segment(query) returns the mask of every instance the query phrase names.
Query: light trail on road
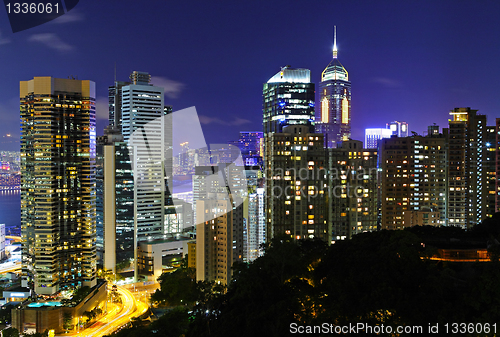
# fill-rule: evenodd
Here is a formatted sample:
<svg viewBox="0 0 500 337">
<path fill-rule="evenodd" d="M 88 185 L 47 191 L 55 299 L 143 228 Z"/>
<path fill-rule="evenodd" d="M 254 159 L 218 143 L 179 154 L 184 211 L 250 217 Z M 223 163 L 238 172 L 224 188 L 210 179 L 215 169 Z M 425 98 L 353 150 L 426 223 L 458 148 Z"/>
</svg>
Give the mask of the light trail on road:
<svg viewBox="0 0 500 337">
<path fill-rule="evenodd" d="M 141 301 L 136 300 L 131 292 L 124 287 L 118 286 L 116 291 L 121 295 L 123 307 L 120 309 L 117 307 L 114 308 L 90 327 L 84 330 L 72 334 L 58 335 L 61 336 L 101 337 L 112 333 L 131 321 L 132 318 L 141 316 L 149 309 L 148 305 Z"/>
</svg>

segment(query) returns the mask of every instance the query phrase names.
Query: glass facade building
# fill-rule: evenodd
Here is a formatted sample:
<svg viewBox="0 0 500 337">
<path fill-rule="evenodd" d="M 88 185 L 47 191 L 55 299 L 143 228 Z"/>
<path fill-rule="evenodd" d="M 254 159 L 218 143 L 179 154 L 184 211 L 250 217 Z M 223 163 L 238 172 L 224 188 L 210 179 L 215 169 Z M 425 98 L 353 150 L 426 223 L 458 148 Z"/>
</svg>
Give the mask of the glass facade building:
<svg viewBox="0 0 500 337">
<path fill-rule="evenodd" d="M 288 66 L 283 68 L 266 83 L 263 86 L 263 121 L 264 137 L 267 137 L 270 133 L 281 132 L 285 126 L 290 125 L 304 126 L 310 129 L 308 132 L 314 132 L 314 119 L 315 85 L 310 80 L 310 70 L 306 69 L 295 69 Z"/>
<path fill-rule="evenodd" d="M 96 282 L 96 191 L 95 182 L 96 138 L 95 83 L 87 80 L 61 79 L 49 77 L 35 77 L 34 79 L 20 82 L 21 142 L 21 225 L 22 247 L 22 286 L 31 288 L 38 294 L 51 295 L 63 289 L 79 286 L 94 286 Z"/>
</svg>

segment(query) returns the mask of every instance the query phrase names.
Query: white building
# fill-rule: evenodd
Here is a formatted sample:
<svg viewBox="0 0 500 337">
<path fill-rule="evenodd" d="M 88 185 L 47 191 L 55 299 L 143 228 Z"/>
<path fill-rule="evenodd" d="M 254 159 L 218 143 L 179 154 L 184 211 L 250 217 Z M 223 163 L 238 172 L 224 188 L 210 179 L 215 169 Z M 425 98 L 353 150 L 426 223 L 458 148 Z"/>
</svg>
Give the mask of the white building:
<svg viewBox="0 0 500 337">
<path fill-rule="evenodd" d="M 151 77 L 148 73 L 134 71 L 130 77 L 133 84 L 122 86 L 122 132 L 124 139 L 129 145 L 129 153 L 131 157 L 134 177 L 134 248 L 141 241 L 159 239 L 164 238 L 165 196 L 165 174 L 164 165 L 166 157 L 166 145 L 165 119 L 161 117 L 166 113 L 164 107 L 164 88 L 149 84 Z M 135 270 L 137 275 L 137 251 L 135 255 Z"/>
<path fill-rule="evenodd" d="M 381 128 L 368 128 L 366 129 L 365 130 L 365 148 L 377 148 L 378 139 L 379 140 L 385 138 L 390 138 L 393 132 L 389 129 Z"/>
</svg>

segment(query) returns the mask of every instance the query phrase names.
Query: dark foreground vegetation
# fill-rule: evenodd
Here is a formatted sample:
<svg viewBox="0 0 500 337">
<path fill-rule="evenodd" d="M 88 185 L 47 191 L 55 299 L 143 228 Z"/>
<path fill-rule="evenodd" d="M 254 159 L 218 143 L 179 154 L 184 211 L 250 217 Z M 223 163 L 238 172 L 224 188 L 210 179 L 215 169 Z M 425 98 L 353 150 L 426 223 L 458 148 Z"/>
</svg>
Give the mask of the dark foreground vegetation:
<svg viewBox="0 0 500 337">
<path fill-rule="evenodd" d="M 266 254 L 252 263 L 235 265 L 233 281 L 225 289 L 212 283 L 195 283 L 195 271 L 185 266 L 172 273 L 161 275 L 161 290 L 151 297 L 154 303 L 171 307 L 164 315 L 149 325 L 136 321 L 133 326 L 118 333 L 118 337 L 133 336 L 226 336 L 230 337 L 279 336 L 290 336 L 290 324 L 307 325 L 319 325 L 326 323 L 338 326 L 360 323 L 390 326 L 422 326 L 425 335 L 429 325 L 440 324 L 440 335 L 445 335 L 442 327 L 447 323 L 497 323 L 496 329 L 499 334 L 500 300 L 500 264 L 499 260 L 500 214 L 471 230 L 466 232 L 456 228 L 443 228 L 417 227 L 402 231 L 382 231 L 357 235 L 351 240 L 328 246 L 321 241 L 307 240 L 295 242 L 287 238 L 276 238 L 265 247 Z M 434 254 L 436 242 L 446 245 L 483 245 L 492 252 L 491 262 L 450 262 L 429 260 L 424 257 Z M 488 333 L 473 333 L 469 336 L 493 336 L 493 330 Z"/>
</svg>

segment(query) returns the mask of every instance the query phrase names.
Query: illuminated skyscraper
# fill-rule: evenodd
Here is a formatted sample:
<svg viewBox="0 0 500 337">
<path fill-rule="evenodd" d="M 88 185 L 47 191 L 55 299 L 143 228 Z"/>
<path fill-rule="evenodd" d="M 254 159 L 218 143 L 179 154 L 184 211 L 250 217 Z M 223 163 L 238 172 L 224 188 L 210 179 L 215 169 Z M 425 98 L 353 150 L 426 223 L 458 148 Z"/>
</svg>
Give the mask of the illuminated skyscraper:
<svg viewBox="0 0 500 337">
<path fill-rule="evenodd" d="M 271 133 L 282 132 L 284 126 L 291 125 L 304 126 L 308 128 L 308 132 L 314 132 L 314 113 L 315 91 L 314 83 L 311 83 L 309 69 L 296 69 L 286 66 L 269 80 L 263 87 L 263 119 L 264 139 Z"/>
<path fill-rule="evenodd" d="M 129 153 L 132 159 L 132 166 L 134 178 L 134 221 L 135 237 L 134 247 L 138 246 L 139 241 L 159 239 L 164 238 L 165 233 L 165 207 L 167 198 L 166 187 L 166 178 L 168 166 L 165 161 L 168 156 L 168 145 L 172 143 L 166 139 L 168 126 L 165 125 L 165 120 L 161 117 L 169 112 L 164 108 L 164 88 L 149 84 L 151 76 L 147 73 L 134 71 L 130 77 L 132 84 L 121 87 L 122 97 L 122 134 L 125 142 L 129 143 Z M 137 263 L 137 249 L 134 261 Z M 135 265 L 136 276 L 137 277 L 137 265 Z"/>
<path fill-rule="evenodd" d="M 322 73 L 321 80 L 319 85 L 320 107 L 316 115 L 316 133 L 321 133 L 325 135 L 325 146 L 329 148 L 336 148 L 338 142 L 350 139 L 351 135 L 351 83 L 349 80 L 347 71 L 337 58 L 336 31 L 335 27 L 333 54 L 333 59 L 328 65 Z"/>
<path fill-rule="evenodd" d="M 79 286 L 94 286 L 96 282 L 96 202 L 95 171 L 96 147 L 95 83 L 87 80 L 61 79 L 49 77 L 35 77 L 31 81 L 20 81 L 21 139 L 21 179 L 22 286 L 32 288 L 38 294 L 53 294 L 63 289 Z"/>
</svg>

